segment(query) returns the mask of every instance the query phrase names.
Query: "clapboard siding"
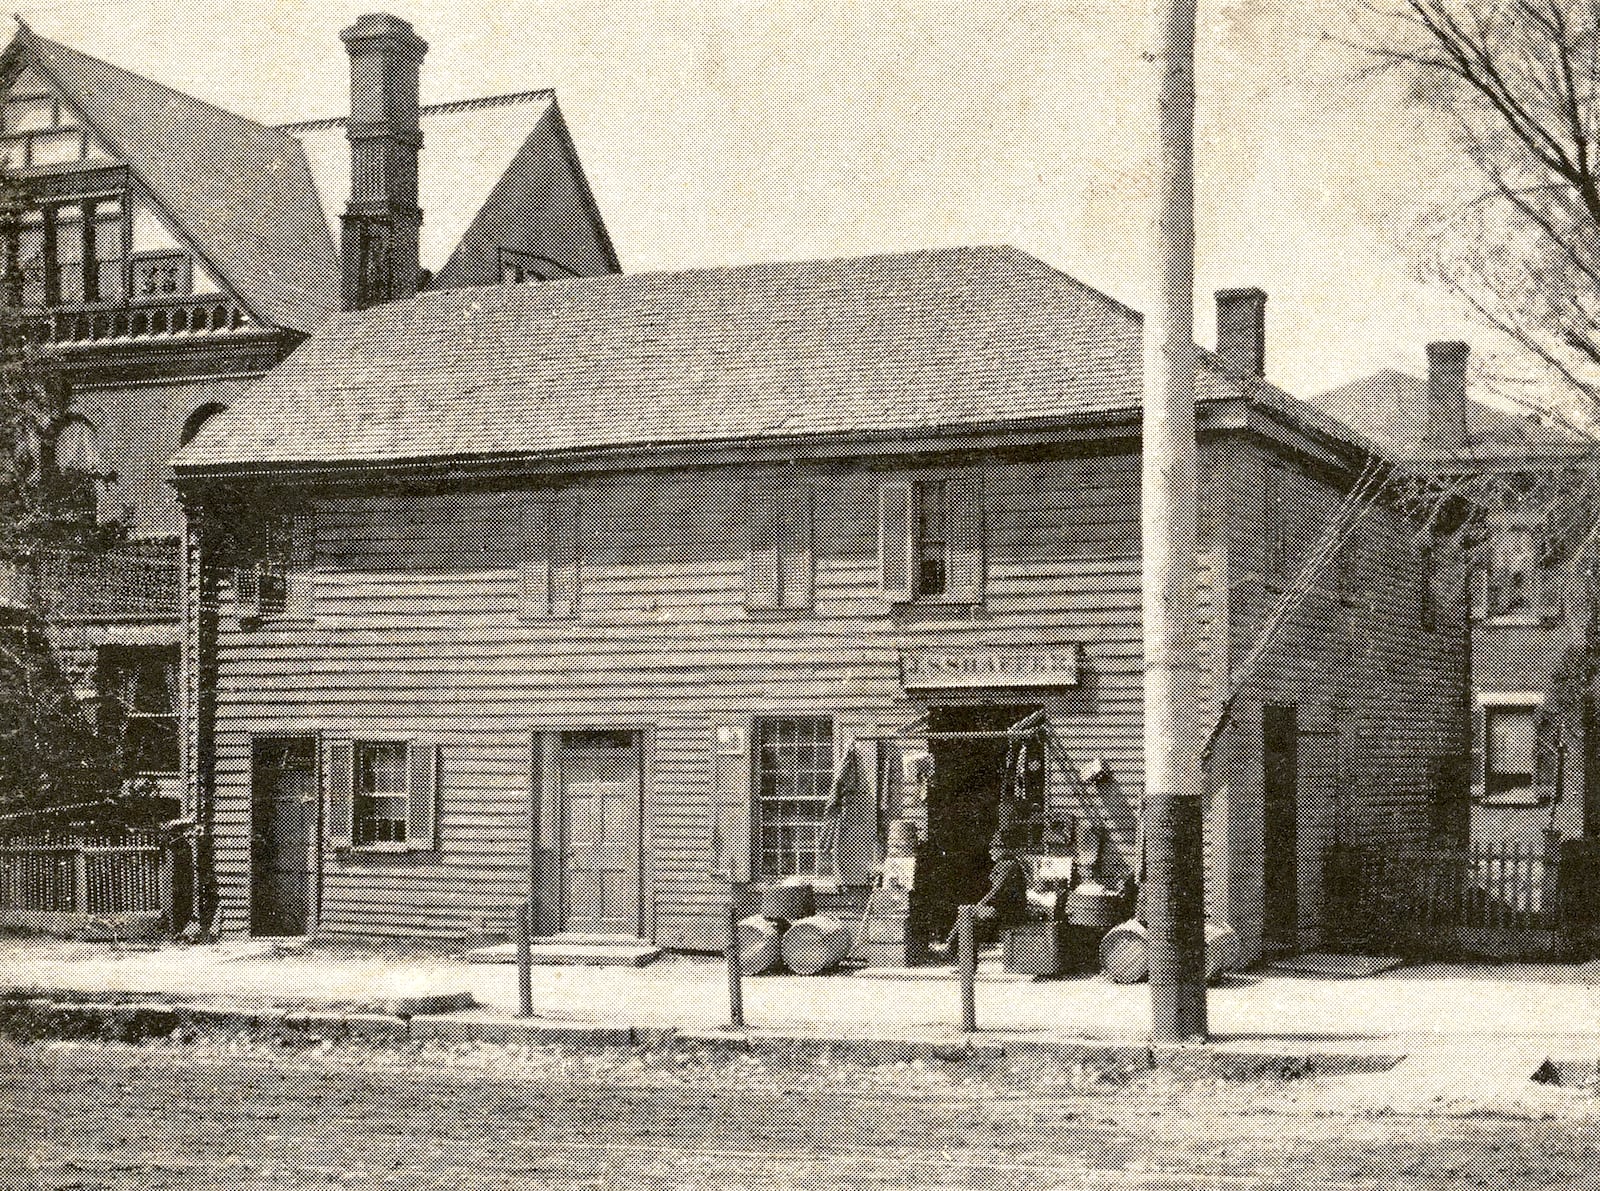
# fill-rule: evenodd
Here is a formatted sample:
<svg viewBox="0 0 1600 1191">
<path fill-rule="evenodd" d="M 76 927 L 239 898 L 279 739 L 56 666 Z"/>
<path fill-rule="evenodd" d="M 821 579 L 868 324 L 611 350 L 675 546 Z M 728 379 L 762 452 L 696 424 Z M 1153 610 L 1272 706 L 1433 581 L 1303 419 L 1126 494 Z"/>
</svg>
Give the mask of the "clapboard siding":
<svg viewBox="0 0 1600 1191">
<path fill-rule="evenodd" d="M 523 617 L 517 535 L 524 505 L 549 491 L 332 493 L 318 495 L 314 610 L 308 619 L 242 626 L 223 596 L 217 627 L 214 807 L 218 888 L 230 930 L 249 922 L 250 737 L 307 731 L 350 738 L 408 736 L 440 745 L 437 850 L 397 855 L 329 854 L 322 859 L 321 931 L 372 936 L 460 936 L 504 915 L 530 889 L 529 731 L 608 726 L 647 732 L 645 928 L 667 946 L 715 946 L 726 892 L 712 843 L 717 815 L 711 769 L 716 725 L 762 715 L 830 715 L 837 740 L 914 721 L 931 703 L 983 701 L 982 692 L 908 696 L 899 682 L 902 649 L 1083 643 L 1084 680 L 1077 688 L 994 693 L 995 702 L 1044 704 L 1073 763 L 1103 757 L 1114 780 L 1084 791 L 1058 780 L 1053 805 L 1106 822 L 1113 870 L 1132 869 L 1142 764 L 1138 455 L 1126 453 L 984 462 L 987 570 L 981 607 L 892 606 L 878 588 L 877 492 L 885 477 L 946 474 L 948 467 L 912 471 L 866 466 L 784 469 L 813 486 L 814 600 L 804 609 L 750 612 L 744 586 L 750 502 L 772 478 L 750 467 L 588 477 L 573 482 L 579 569 L 573 616 Z M 1202 622 L 1239 616 L 1208 660 L 1226 665 L 1265 611 L 1248 580 L 1250 532 L 1219 536 L 1211 525 L 1202 577 Z M 1312 686 L 1346 647 L 1344 638 L 1328 642 L 1326 608 L 1305 611 L 1293 636 Z M 1248 790 L 1212 800 L 1211 831 L 1230 834 L 1211 863 L 1234 863 Z M 1208 490 L 1208 508 L 1249 497 L 1249 478 L 1229 473 Z M 1405 770 L 1393 756 L 1413 740 L 1373 742 L 1377 769 Z M 1369 632 L 1367 648 L 1406 648 L 1406 632 Z M 888 814 L 921 815 L 890 781 Z M 1244 907 L 1234 885 L 1212 875 L 1225 904 Z M 1239 469 L 1251 461 L 1232 447 L 1214 457 Z M 1402 807 L 1413 794 L 1405 786 L 1390 799 Z"/>
</svg>

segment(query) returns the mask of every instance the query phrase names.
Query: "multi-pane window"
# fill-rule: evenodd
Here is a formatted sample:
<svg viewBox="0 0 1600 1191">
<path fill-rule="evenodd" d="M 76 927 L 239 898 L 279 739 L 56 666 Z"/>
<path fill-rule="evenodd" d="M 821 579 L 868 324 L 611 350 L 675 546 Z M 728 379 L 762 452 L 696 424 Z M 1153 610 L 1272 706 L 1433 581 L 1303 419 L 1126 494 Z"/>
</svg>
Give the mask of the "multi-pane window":
<svg viewBox="0 0 1600 1191">
<path fill-rule="evenodd" d="M 942 595 L 946 592 L 949 538 L 946 480 L 936 479 L 915 483 L 915 543 L 917 570 L 918 595 Z"/>
<path fill-rule="evenodd" d="M 1484 711 L 1485 793 L 1490 796 L 1531 792 L 1536 783 L 1539 729 L 1537 707 L 1525 705 L 1485 707 Z"/>
<path fill-rule="evenodd" d="M 542 266 L 542 258 L 524 252 L 502 248 L 497 251 L 501 283 L 517 284 L 547 280 L 548 274 Z"/>
<path fill-rule="evenodd" d="M 73 305 L 121 301 L 124 295 L 124 271 L 126 256 L 124 207 L 120 198 L 110 197 L 54 203 L 16 215 L 7 231 L 6 268 L 20 275 L 22 301 L 31 305 Z"/>
<path fill-rule="evenodd" d="M 99 653 L 99 690 L 111 702 L 123 735 L 125 766 L 127 773 L 176 772 L 179 768 L 178 679 L 179 660 L 177 647 L 104 647 Z"/>
<path fill-rule="evenodd" d="M 761 876 L 818 875 L 822 858 L 826 811 L 835 766 L 831 722 L 828 718 L 786 718 L 757 720 L 755 748 L 759 861 Z"/>
<path fill-rule="evenodd" d="M 1516 616 L 1537 612 L 1540 601 L 1536 586 L 1539 578 L 1537 545 L 1532 530 L 1519 527 L 1501 529 L 1493 539 L 1487 580 L 1488 592 L 1488 616 Z"/>
<path fill-rule="evenodd" d="M 235 570 L 236 598 L 242 613 L 262 617 L 310 613 L 303 599 L 292 609 L 296 571 L 305 579 L 314 556 L 315 519 L 312 509 L 277 511 L 263 517 L 254 527 L 250 539 L 244 545 L 245 561 Z M 298 589 L 303 594 L 309 593 L 302 582 Z"/>
<path fill-rule="evenodd" d="M 353 804 L 353 839 L 355 844 L 405 843 L 409 792 L 408 777 L 408 745 L 404 742 L 360 742 L 355 745 L 355 788 Z"/>
</svg>

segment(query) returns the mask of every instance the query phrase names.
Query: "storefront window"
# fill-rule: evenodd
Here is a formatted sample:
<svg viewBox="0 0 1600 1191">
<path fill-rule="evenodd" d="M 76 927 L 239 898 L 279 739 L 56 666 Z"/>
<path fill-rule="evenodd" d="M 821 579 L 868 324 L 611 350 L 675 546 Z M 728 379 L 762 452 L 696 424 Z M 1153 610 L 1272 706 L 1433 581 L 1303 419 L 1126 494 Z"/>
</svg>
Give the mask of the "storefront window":
<svg viewBox="0 0 1600 1191">
<path fill-rule="evenodd" d="M 828 718 L 764 719 L 756 722 L 756 766 L 759 860 L 761 876 L 818 875 L 821 870 L 826 811 L 834 770 L 834 757 L 831 722 Z"/>
</svg>

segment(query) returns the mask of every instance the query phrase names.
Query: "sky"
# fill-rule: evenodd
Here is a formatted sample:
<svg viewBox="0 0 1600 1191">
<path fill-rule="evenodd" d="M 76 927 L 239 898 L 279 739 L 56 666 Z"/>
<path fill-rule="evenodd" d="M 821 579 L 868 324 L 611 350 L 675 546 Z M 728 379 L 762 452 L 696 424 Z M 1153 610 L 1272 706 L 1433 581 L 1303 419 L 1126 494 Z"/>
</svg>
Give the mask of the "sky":
<svg viewBox="0 0 1600 1191">
<path fill-rule="evenodd" d="M 629 272 L 866 254 L 979 243 L 1010 243 L 1138 308 L 1149 292 L 1148 171 L 1151 126 L 1144 0 L 860 0 L 488 0 L 467 6 L 375 0 L 233 0 L 221 5 L 172 4 L 171 0 L 19 0 L 18 12 L 40 33 L 241 113 L 275 124 L 347 112 L 348 61 L 337 33 L 363 11 L 388 11 L 409 19 L 431 47 L 422 71 L 425 103 L 554 86 L 625 269 Z M 1397 81 L 1365 78 L 1351 50 L 1344 0 L 1201 0 L 1198 51 L 1197 340 L 1212 344 L 1213 290 L 1254 284 L 1268 291 L 1268 377 L 1307 397 L 1385 367 L 1420 373 L 1426 341 L 1479 336 L 1463 311 L 1413 280 L 1403 252 L 1408 228 L 1424 208 L 1470 184 L 1429 116 L 1404 106 Z"/>
</svg>

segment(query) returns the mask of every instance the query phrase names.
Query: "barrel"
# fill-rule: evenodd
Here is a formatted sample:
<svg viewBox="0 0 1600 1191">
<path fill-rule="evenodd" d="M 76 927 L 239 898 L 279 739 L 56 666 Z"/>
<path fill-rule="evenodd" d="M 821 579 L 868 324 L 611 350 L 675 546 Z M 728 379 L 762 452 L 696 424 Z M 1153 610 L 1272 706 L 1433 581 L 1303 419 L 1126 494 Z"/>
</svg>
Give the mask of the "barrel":
<svg viewBox="0 0 1600 1191">
<path fill-rule="evenodd" d="M 919 834 L 916 820 L 896 819 L 889 822 L 885 852 L 888 857 L 914 856 L 919 845 Z"/>
<path fill-rule="evenodd" d="M 842 922 L 825 915 L 815 915 L 795 921 L 783 935 L 781 942 L 781 955 L 785 968 L 797 975 L 807 976 L 819 974 L 836 966 L 849 954 L 852 944 L 850 931 Z"/>
<path fill-rule="evenodd" d="M 760 913 L 762 917 L 785 922 L 792 922 L 809 917 L 815 913 L 815 889 L 809 884 L 782 884 L 767 887 L 762 891 Z"/>
<path fill-rule="evenodd" d="M 1217 981 L 1223 974 L 1238 969 L 1239 941 L 1235 931 L 1230 926 L 1207 923 L 1205 928 L 1206 938 L 1206 977 L 1208 982 Z"/>
<path fill-rule="evenodd" d="M 1136 920 L 1130 920 L 1110 929 L 1103 938 L 1100 945 L 1101 968 L 1106 977 L 1119 984 L 1132 984 L 1146 979 L 1148 972 L 1148 947 L 1146 926 Z"/>
<path fill-rule="evenodd" d="M 778 924 L 762 916 L 752 916 L 739 922 L 740 958 L 740 970 L 743 975 L 759 975 L 773 970 L 779 965 L 782 931 Z"/>
</svg>

